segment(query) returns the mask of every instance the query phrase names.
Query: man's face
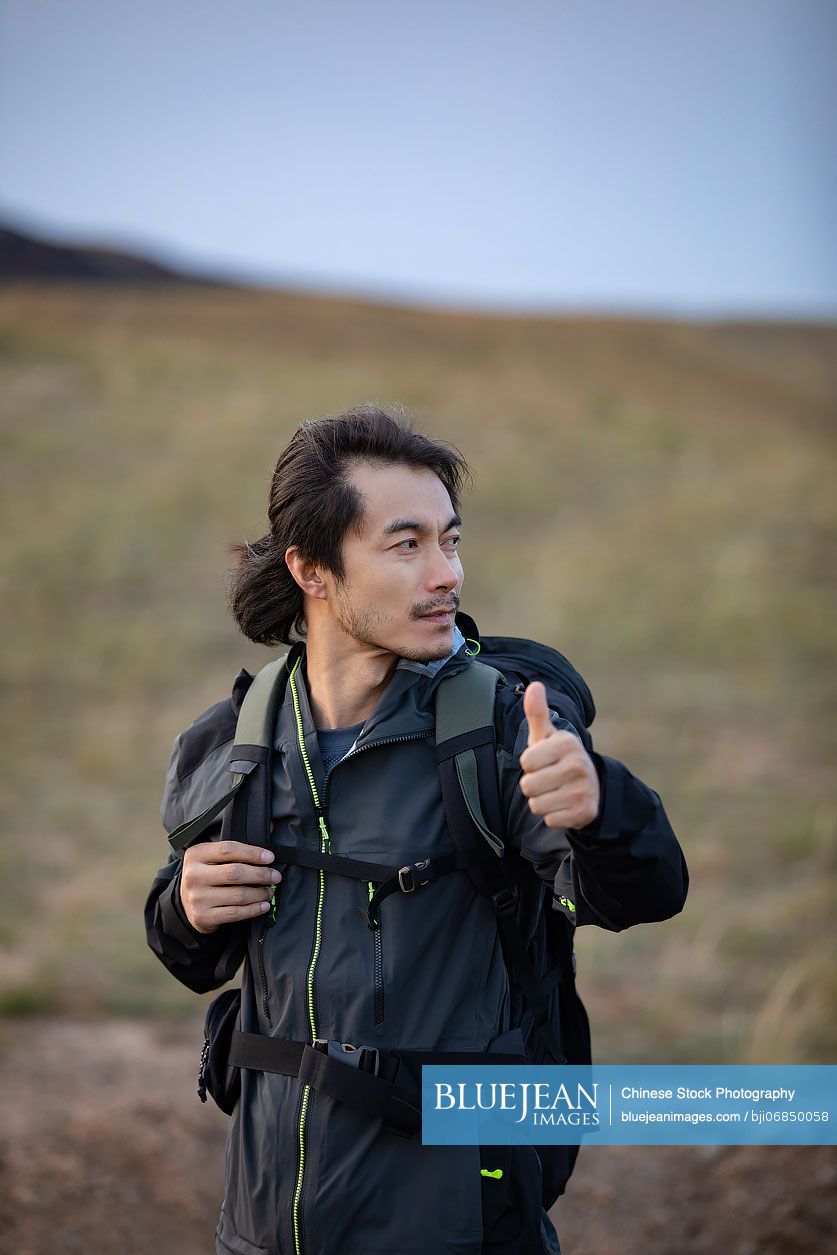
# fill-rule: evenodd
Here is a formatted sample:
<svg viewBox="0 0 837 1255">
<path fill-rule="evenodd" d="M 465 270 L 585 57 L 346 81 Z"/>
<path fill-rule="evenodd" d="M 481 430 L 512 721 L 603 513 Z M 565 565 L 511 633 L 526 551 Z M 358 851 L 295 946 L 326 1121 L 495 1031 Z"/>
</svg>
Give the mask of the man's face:
<svg viewBox="0 0 837 1255">
<path fill-rule="evenodd" d="M 362 535 L 347 532 L 343 542 L 344 581 L 340 584 L 327 572 L 329 599 L 338 626 L 360 644 L 389 651 L 398 656 L 425 663 L 445 657 L 451 652 L 454 622 L 464 576 L 458 552 L 460 526 L 448 494 L 440 479 L 429 469 L 379 463 L 353 463 L 348 475 L 364 499 Z M 436 618 L 426 617 L 435 610 Z"/>
</svg>

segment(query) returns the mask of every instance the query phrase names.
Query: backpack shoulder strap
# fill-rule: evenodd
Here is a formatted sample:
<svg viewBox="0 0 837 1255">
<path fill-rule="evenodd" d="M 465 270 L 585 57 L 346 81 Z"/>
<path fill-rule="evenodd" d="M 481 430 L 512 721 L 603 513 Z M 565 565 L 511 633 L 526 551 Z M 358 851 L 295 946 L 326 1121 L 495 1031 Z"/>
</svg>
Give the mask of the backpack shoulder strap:
<svg viewBox="0 0 837 1255">
<path fill-rule="evenodd" d="M 271 747 L 279 694 L 284 691 L 284 684 L 278 683 L 285 670 L 288 655 L 284 654 L 268 663 L 257 672 L 243 699 L 237 723 L 235 741 L 230 764 L 242 756 L 238 752 L 253 747 Z"/>
<path fill-rule="evenodd" d="M 196 841 L 209 825 L 236 796 L 245 780 L 260 765 L 267 765 L 271 750 L 273 731 L 278 703 L 284 690 L 284 681 L 287 674 L 287 654 L 268 662 L 255 676 L 243 699 L 236 726 L 236 733 L 229 764 L 232 781 L 230 789 L 201 814 L 176 828 L 168 837 L 170 847 L 180 853 Z"/>
<path fill-rule="evenodd" d="M 495 741 L 494 724 L 494 709 L 497 683 L 503 677 L 495 667 L 479 662 L 472 662 L 469 666 L 440 682 L 436 689 L 436 716 L 435 737 L 437 766 L 441 771 L 445 764 L 453 764 L 444 770 L 454 772 L 471 820 L 496 855 L 501 856 L 505 848 L 496 813 L 487 820 L 481 802 L 479 759 L 476 752 L 480 746 L 489 745 L 493 751 Z M 485 797 L 492 797 L 492 782 L 483 771 L 482 792 Z"/>
<path fill-rule="evenodd" d="M 467 854 L 484 840 L 496 857 L 489 857 L 466 869 L 476 891 L 489 898 L 496 919 L 506 965 L 519 982 L 537 1030 L 555 1064 L 567 1061 L 550 1020 L 549 992 L 563 976 L 559 966 L 540 980 L 534 971 L 517 918 L 518 890 L 502 837 L 503 823 L 497 766 L 494 715 L 496 689 L 501 673 L 488 665 L 473 661 L 467 668 L 441 681 L 436 690 L 436 763 L 445 814 L 455 849 Z"/>
</svg>

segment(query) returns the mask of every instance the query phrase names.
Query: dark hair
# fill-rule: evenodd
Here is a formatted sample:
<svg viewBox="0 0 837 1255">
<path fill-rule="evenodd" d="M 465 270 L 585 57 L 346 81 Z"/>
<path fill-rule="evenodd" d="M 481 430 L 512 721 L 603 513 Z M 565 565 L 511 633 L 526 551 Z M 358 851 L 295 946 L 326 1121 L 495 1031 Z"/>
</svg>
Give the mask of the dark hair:
<svg viewBox="0 0 837 1255">
<path fill-rule="evenodd" d="M 412 429 L 412 417 L 400 406 L 383 408 L 368 402 L 344 412 L 301 423 L 277 461 L 273 473 L 268 504 L 269 530 L 261 539 L 229 546 L 237 560 L 229 588 L 229 608 L 243 634 L 254 642 L 268 645 L 289 644 L 305 635 L 304 595 L 283 559 L 288 546 L 297 545 L 305 558 L 330 570 L 339 581 L 343 579 L 342 541 L 347 531 L 361 532 L 363 520 L 363 498 L 347 476 L 351 460 L 430 468 L 447 488 L 455 512 L 459 511 L 461 489 L 471 478 L 470 468 L 462 454 L 450 443 L 436 441 Z"/>
</svg>

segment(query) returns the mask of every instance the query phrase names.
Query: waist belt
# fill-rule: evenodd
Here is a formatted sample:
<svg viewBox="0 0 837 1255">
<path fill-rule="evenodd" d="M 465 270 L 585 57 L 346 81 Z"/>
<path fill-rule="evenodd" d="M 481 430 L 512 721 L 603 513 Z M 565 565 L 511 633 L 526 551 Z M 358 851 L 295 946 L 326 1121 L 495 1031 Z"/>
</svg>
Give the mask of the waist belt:
<svg viewBox="0 0 837 1255">
<path fill-rule="evenodd" d="M 381 1128 L 404 1138 L 411 1138 L 421 1128 L 421 1089 L 420 1068 L 422 1064 L 521 1064 L 527 1061 L 525 1055 L 487 1052 L 446 1052 L 382 1051 L 375 1047 L 320 1040 L 310 1043 L 290 1039 L 276 1038 L 234 1030 L 228 1060 L 231 1066 L 297 1077 L 299 1081 L 380 1121 Z"/>
</svg>

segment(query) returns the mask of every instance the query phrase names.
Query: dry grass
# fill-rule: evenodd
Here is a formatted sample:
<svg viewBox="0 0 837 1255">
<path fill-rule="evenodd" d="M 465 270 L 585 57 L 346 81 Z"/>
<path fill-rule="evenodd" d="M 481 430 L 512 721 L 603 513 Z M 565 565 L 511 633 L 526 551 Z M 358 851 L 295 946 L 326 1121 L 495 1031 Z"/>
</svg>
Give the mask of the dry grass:
<svg viewBox="0 0 837 1255">
<path fill-rule="evenodd" d="M 181 1012 L 195 1005 L 145 948 L 140 914 L 148 884 L 167 853 L 157 815 L 163 773 L 174 733 L 228 690 L 237 668 L 261 666 L 269 654 L 241 640 L 224 611 L 224 543 L 262 532 L 271 464 L 299 421 L 364 399 L 399 400 L 418 410 L 424 428 L 461 446 L 479 474 L 464 517 L 464 604 L 485 633 L 509 632 L 553 642 L 573 660 L 591 684 L 600 713 L 592 730 L 599 749 L 620 759 L 661 793 L 691 865 L 693 888 L 681 918 L 614 937 L 589 931 L 579 938 L 579 966 L 601 1060 L 833 1062 L 833 950 L 829 951 L 837 812 L 827 772 L 834 753 L 833 504 L 837 328 L 715 325 L 608 319 L 508 319 L 429 313 L 270 293 L 19 287 L 0 295 L 0 371 L 3 442 L 3 798 L 7 829 L 0 878 L 0 1006 L 8 1013 Z"/>
</svg>

